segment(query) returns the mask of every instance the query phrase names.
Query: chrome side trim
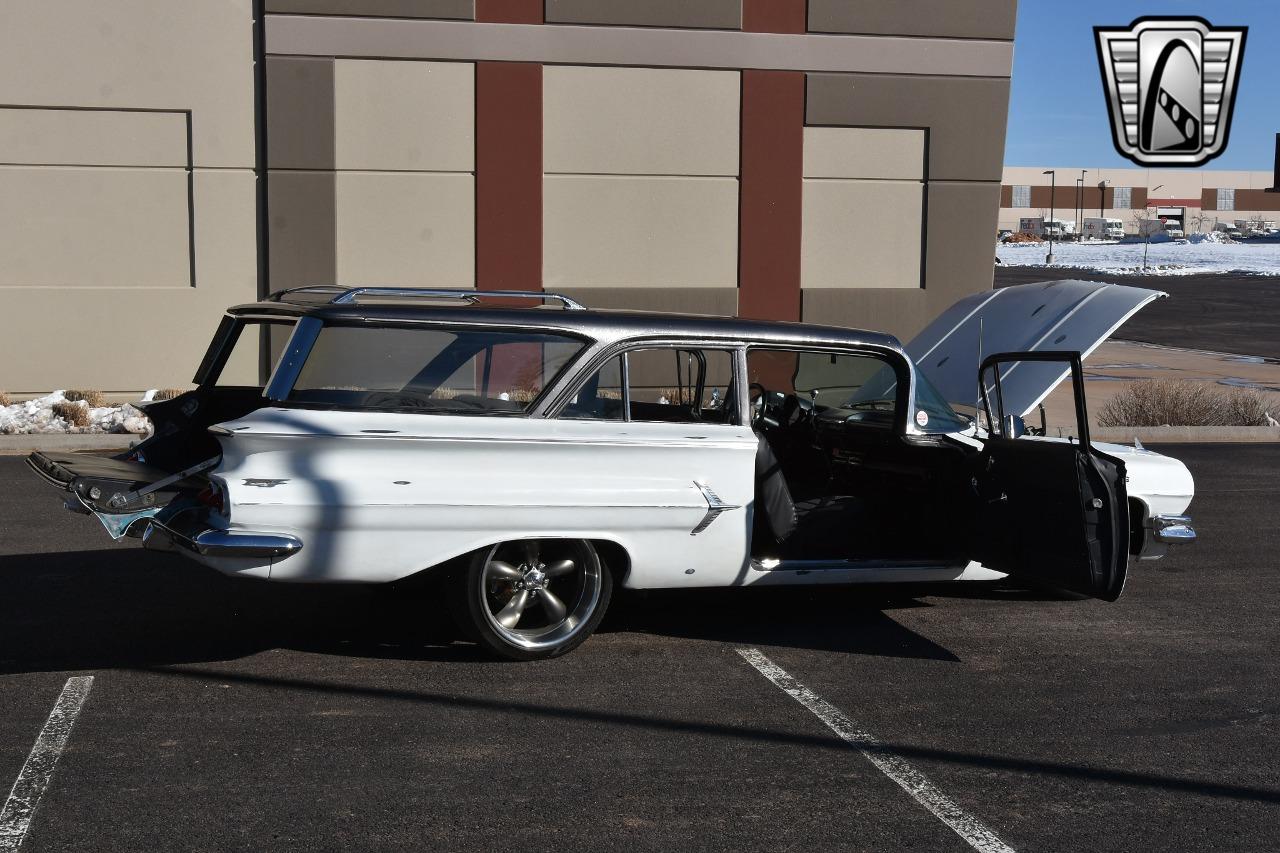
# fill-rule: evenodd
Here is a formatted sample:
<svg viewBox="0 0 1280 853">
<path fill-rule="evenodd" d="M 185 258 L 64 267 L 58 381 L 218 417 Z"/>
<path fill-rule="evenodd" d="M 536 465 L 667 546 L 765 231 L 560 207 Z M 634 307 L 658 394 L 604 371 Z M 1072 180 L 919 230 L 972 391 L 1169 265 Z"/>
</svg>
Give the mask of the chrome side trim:
<svg viewBox="0 0 1280 853">
<path fill-rule="evenodd" d="M 184 534 L 152 519 L 142 534 L 143 546 L 150 550 L 168 551 L 180 548 L 202 556 L 217 557 L 286 557 L 301 550 L 303 546 L 301 540 L 289 535 L 234 531 L 211 528 L 205 529 L 193 535 Z"/>
<path fill-rule="evenodd" d="M 740 508 L 740 505 L 727 504 L 707 486 L 694 480 L 694 485 L 698 488 L 707 504 L 707 511 L 705 516 L 690 532 L 691 537 L 696 535 L 708 528 L 721 514 L 727 511 Z"/>
<path fill-rule="evenodd" d="M 1197 534 L 1191 526 L 1191 519 L 1187 516 L 1169 516 L 1159 515 L 1152 518 L 1152 527 L 1155 539 L 1160 542 L 1174 544 L 1185 544 L 1195 542 L 1197 538 Z"/>
</svg>

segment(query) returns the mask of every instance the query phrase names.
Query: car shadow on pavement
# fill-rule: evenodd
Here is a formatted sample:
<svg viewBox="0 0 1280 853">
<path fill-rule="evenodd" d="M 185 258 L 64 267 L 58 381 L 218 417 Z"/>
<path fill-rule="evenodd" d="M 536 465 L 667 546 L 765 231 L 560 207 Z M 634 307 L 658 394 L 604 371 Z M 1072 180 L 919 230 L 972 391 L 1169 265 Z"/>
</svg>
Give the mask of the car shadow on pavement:
<svg viewBox="0 0 1280 853">
<path fill-rule="evenodd" d="M 932 606 L 918 599 L 919 591 L 884 587 L 866 588 L 835 586 L 813 587 L 674 590 L 618 594 L 599 631 L 629 632 L 751 645 L 758 644 L 854 654 L 923 659 L 956 662 L 960 659 L 947 649 L 896 622 L 888 613 L 897 610 Z"/>
<path fill-rule="evenodd" d="M 452 642 L 456 633 L 445 612 L 431 607 L 431 599 L 419 590 L 393 586 L 280 584 L 229 577 L 187 561 L 133 547 L 0 556 L 0 673 L 93 669 L 231 660 L 278 647 L 357 657 L 389 657 L 431 660 L 473 660 L 481 657 L 475 647 Z"/>
</svg>

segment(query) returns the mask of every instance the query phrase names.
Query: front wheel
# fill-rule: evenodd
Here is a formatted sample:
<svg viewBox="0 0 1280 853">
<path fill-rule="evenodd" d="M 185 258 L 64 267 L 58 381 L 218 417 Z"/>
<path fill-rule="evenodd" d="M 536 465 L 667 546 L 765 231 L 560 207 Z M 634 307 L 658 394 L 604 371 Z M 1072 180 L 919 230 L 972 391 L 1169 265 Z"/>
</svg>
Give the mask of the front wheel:
<svg viewBox="0 0 1280 853">
<path fill-rule="evenodd" d="M 523 661 L 550 658 L 569 652 L 588 638 L 602 619 L 611 598 L 612 578 L 591 543 L 585 540 L 540 539 L 506 542 L 476 553 L 456 579 L 454 606 L 479 643 L 506 658 Z"/>
</svg>

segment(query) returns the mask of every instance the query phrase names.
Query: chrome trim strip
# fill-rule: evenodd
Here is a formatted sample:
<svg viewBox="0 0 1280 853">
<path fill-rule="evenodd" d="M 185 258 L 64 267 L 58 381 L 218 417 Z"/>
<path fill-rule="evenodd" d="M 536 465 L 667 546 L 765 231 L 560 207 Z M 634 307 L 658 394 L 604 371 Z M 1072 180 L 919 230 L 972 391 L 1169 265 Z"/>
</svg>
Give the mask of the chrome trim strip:
<svg viewBox="0 0 1280 853">
<path fill-rule="evenodd" d="M 690 535 L 694 536 L 702 532 L 724 512 L 740 508 L 740 505 L 733 505 L 723 502 L 721 498 L 705 484 L 694 481 L 695 487 L 699 489 L 707 504 L 707 512 L 701 521 L 690 531 Z"/>
<path fill-rule="evenodd" d="M 290 535 L 233 531 L 214 528 L 205 529 L 190 537 L 151 519 L 142 534 L 143 546 L 151 550 L 172 550 L 176 546 L 201 556 L 216 557 L 285 557 L 302 550 L 302 541 Z"/>
<path fill-rule="evenodd" d="M 1196 541 L 1197 535 L 1195 531 L 1191 526 L 1191 519 L 1187 516 L 1169 516 L 1159 515 L 1152 518 L 1152 526 L 1155 539 L 1160 542 L 1172 544 L 1188 544 Z"/>
</svg>

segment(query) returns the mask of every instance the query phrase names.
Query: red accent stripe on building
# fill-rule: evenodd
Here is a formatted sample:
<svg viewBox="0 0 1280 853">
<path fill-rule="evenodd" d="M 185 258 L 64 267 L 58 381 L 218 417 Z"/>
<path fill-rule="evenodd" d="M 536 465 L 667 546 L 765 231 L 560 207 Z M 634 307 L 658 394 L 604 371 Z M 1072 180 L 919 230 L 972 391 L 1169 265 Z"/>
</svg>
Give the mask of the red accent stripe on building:
<svg viewBox="0 0 1280 853">
<path fill-rule="evenodd" d="M 789 33 L 805 33 L 807 29 L 807 0 L 743 0 L 742 9 L 742 30 L 750 32 Z"/>
<path fill-rule="evenodd" d="M 739 281 L 738 316 L 757 319 L 799 320 L 801 315 L 801 264 L 804 99 L 805 80 L 802 72 L 746 70 L 742 71 L 740 165 Z"/>
<path fill-rule="evenodd" d="M 544 7 L 543 0 L 475 0 L 475 21 L 480 22 L 526 24 L 544 24 Z"/>
<path fill-rule="evenodd" d="M 476 231 L 476 287 L 481 290 L 542 288 L 543 173 L 542 126 L 542 65 L 525 63 L 476 62 L 475 179 Z"/>
</svg>

